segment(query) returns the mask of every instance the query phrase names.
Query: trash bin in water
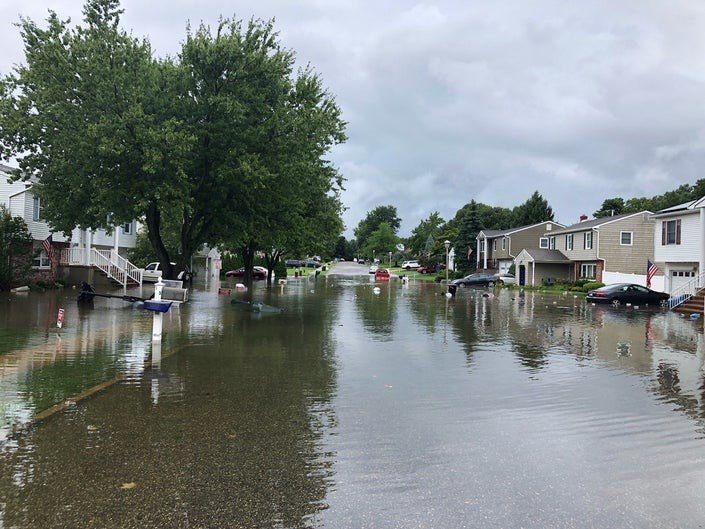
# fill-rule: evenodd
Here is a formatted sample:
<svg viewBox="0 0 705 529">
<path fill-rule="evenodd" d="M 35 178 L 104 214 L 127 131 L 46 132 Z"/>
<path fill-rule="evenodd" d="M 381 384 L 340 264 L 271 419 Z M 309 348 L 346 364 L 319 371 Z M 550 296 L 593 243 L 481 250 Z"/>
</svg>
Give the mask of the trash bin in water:
<svg viewBox="0 0 705 529">
<path fill-rule="evenodd" d="M 451 284 L 449 284 L 448 287 L 448 292 L 454 297 L 455 297 L 457 290 L 457 285 Z"/>
</svg>

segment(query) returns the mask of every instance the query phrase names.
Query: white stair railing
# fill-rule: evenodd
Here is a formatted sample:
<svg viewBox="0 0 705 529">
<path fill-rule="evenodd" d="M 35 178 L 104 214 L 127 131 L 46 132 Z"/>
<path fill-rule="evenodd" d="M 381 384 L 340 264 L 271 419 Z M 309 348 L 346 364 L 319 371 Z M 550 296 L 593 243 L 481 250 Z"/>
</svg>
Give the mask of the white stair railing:
<svg viewBox="0 0 705 529">
<path fill-rule="evenodd" d="M 691 299 L 697 292 L 705 287 L 705 271 L 699 273 L 699 275 L 677 289 L 673 290 L 668 301 L 668 305 L 671 310 Z"/>
<path fill-rule="evenodd" d="M 142 284 L 142 269 L 136 266 L 113 249 L 109 250 L 99 250 L 92 247 L 88 253 L 85 248 L 63 248 L 60 254 L 60 264 L 63 266 L 94 266 L 100 270 L 107 276 L 125 287 L 128 282 L 132 281 L 140 285 Z"/>
</svg>

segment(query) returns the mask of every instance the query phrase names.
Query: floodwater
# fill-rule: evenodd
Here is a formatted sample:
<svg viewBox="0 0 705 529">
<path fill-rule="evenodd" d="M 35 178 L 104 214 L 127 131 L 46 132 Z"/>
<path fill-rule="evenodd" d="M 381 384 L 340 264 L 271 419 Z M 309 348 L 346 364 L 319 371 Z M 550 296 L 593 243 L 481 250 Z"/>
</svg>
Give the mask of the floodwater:
<svg viewBox="0 0 705 529">
<path fill-rule="evenodd" d="M 118 300 L 96 300 L 93 308 L 78 309 L 73 291 L 0 297 L 0 527 L 5 528 L 523 528 L 691 528 L 705 525 L 705 381 L 702 325 L 657 309 L 594 307 L 575 297 L 505 292 L 487 299 L 481 290 L 462 290 L 450 301 L 435 284 L 383 285 L 376 295 L 367 277 L 292 281 L 268 291 L 259 285 L 253 296 L 285 310 L 280 314 L 252 314 L 215 293 L 216 286 L 194 292 L 191 301 L 165 316 L 161 358 L 152 359 L 151 315 Z M 98 383 L 118 381 L 77 404 L 69 399 Z M 34 425 L 32 420 L 40 411 L 67 400 L 65 409 Z M 56 332 L 56 311 L 66 308 L 64 329 Z"/>
</svg>

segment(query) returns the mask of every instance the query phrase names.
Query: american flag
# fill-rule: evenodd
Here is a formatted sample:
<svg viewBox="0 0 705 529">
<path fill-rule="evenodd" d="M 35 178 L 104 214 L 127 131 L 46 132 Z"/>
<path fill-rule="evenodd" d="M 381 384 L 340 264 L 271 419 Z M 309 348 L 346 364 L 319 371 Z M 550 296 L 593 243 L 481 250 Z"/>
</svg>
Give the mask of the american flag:
<svg viewBox="0 0 705 529">
<path fill-rule="evenodd" d="M 467 258 L 468 261 L 470 261 L 473 251 L 472 247 L 468 247 Z"/>
<path fill-rule="evenodd" d="M 42 245 L 48 256 L 53 266 L 56 260 L 56 255 L 52 244 L 53 242 L 53 235 L 49 235 L 42 243 Z"/>
<path fill-rule="evenodd" d="M 653 263 L 649 260 L 647 258 L 647 275 L 646 286 L 649 287 L 651 286 L 651 281 L 652 279 L 659 270 L 659 268 Z"/>
</svg>

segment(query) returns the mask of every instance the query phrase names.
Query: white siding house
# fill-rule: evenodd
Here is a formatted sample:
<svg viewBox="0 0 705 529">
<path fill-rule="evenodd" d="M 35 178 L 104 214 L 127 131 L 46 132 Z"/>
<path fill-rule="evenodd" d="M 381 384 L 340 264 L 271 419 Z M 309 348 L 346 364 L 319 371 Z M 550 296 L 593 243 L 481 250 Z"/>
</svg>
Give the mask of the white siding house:
<svg viewBox="0 0 705 529">
<path fill-rule="evenodd" d="M 42 247 L 42 242 L 52 235 L 52 240 L 56 246 L 56 251 L 66 248 L 81 248 L 116 249 L 123 257 L 128 248 L 135 248 L 136 242 L 137 222 L 133 221 L 108 232 L 102 229 L 94 230 L 87 230 L 75 228 L 68 237 L 60 232 L 52 232 L 48 224 L 43 218 L 41 200 L 32 193 L 32 182 L 11 182 L 10 178 L 13 168 L 0 164 L 0 205 L 4 205 L 12 216 L 17 216 L 23 218 L 34 241 L 34 247 L 38 256 L 34 259 L 34 268 L 50 270 L 51 265 L 45 251 Z"/>
<path fill-rule="evenodd" d="M 672 294 L 690 282 L 702 277 L 705 273 L 705 197 L 660 211 L 652 217 L 655 221 L 654 238 L 654 262 L 664 271 L 665 291 Z"/>
</svg>

